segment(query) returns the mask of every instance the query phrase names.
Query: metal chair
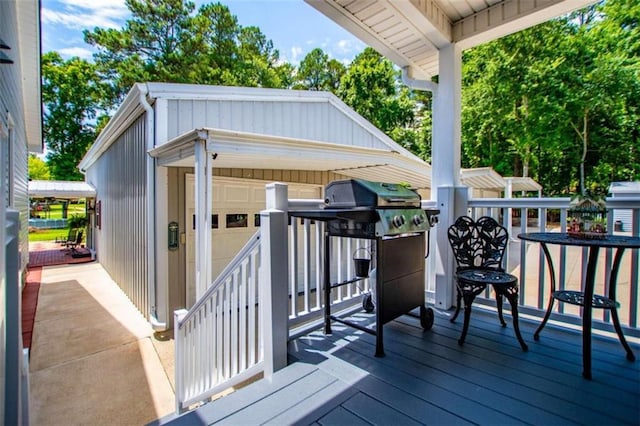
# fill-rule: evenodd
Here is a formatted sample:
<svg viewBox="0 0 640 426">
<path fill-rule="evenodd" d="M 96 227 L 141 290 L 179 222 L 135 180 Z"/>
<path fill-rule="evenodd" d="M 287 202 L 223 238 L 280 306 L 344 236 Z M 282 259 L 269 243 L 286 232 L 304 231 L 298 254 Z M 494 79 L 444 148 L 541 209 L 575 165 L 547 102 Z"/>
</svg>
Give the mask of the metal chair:
<svg viewBox="0 0 640 426">
<path fill-rule="evenodd" d="M 83 234 L 83 230 L 79 230 L 77 233 L 76 237 L 74 240 L 65 242 L 64 244 L 65 246 L 65 250 L 69 251 L 75 251 L 76 247 L 82 243 Z"/>
<path fill-rule="evenodd" d="M 468 331 L 471 312 L 471 306 L 476 296 L 483 292 L 488 285 L 492 285 L 495 291 L 498 314 L 502 327 L 506 326 L 502 313 L 503 295 L 510 302 L 515 334 L 523 350 L 527 352 L 528 348 L 520 333 L 518 321 L 518 279 L 513 275 L 506 273 L 502 266 L 502 261 L 509 238 L 507 230 L 490 217 L 481 217 L 475 222 L 471 217 L 463 216 L 457 219 L 455 223 L 448 228 L 448 238 L 457 263 L 456 277 L 457 293 L 457 306 L 454 314 L 450 321 L 454 322 L 460 312 L 462 302 L 464 299 L 464 322 L 462 334 L 458 342 L 461 346 L 464 342 Z"/>
<path fill-rule="evenodd" d="M 77 229 L 75 228 L 70 228 L 66 237 L 56 237 L 55 242 L 56 243 L 64 245 L 68 242 L 73 241 L 76 239 Z"/>
</svg>

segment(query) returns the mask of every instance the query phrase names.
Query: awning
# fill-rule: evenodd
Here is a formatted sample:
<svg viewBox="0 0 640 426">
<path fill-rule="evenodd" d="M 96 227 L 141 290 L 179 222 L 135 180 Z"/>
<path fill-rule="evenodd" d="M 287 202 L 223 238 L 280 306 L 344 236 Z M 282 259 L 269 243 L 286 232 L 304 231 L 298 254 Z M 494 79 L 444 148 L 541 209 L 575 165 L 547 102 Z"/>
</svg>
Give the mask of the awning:
<svg viewBox="0 0 640 426">
<path fill-rule="evenodd" d="M 506 184 L 504 178 L 491 167 L 481 167 L 483 168 L 461 169 L 460 176 L 461 182 L 465 185 L 475 189 L 504 191 Z"/>
<path fill-rule="evenodd" d="M 96 196 L 96 191 L 94 187 L 86 182 L 78 181 L 55 181 L 51 180 L 47 181 L 39 180 L 33 180 L 28 182 L 28 195 L 32 198 L 48 198 L 71 199 L 88 198 Z"/>
<path fill-rule="evenodd" d="M 214 168 L 242 168 L 319 171 L 332 172 L 350 177 L 375 181 L 406 182 L 416 189 L 431 188 L 431 168 L 429 164 L 397 152 L 317 141 L 208 128 L 195 129 L 173 139 L 164 144 L 149 151 L 150 155 L 158 159 L 158 165 L 174 167 L 192 167 L 194 163 L 195 143 L 199 141 L 207 143 L 207 151 L 214 153 Z"/>
<path fill-rule="evenodd" d="M 529 177 L 505 177 L 504 180 L 511 182 L 513 192 L 530 191 L 542 191 L 542 186 L 537 182 Z"/>
</svg>

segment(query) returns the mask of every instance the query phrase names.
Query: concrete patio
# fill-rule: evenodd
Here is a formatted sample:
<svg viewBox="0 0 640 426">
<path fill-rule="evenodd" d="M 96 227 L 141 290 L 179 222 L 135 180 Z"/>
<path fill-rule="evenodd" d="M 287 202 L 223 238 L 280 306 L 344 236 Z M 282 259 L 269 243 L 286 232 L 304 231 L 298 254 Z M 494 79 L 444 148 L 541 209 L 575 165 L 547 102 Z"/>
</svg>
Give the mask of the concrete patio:
<svg viewBox="0 0 640 426">
<path fill-rule="evenodd" d="M 49 266 L 43 268 L 30 354 L 30 421 L 32 425 L 60 425 L 81 424 L 104 425 L 145 424 L 174 411 L 174 395 L 171 380 L 173 376 L 173 343 L 161 335 L 155 335 L 148 323 L 112 280 L 98 262 L 79 265 Z"/>
</svg>

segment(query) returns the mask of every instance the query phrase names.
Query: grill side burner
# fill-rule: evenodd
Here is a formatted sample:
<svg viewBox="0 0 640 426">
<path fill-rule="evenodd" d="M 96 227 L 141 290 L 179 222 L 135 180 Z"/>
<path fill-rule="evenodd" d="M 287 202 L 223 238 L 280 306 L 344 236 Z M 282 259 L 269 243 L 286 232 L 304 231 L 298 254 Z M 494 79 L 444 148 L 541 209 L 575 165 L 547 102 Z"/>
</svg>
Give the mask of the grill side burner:
<svg viewBox="0 0 640 426">
<path fill-rule="evenodd" d="M 331 322 L 336 321 L 356 328 L 376 336 L 376 356 L 384 356 L 383 341 L 383 325 L 388 322 L 419 307 L 421 324 L 425 330 L 433 325 L 433 309 L 425 307 L 424 294 L 425 275 L 424 266 L 426 239 L 424 233 L 437 223 L 438 210 L 421 210 L 421 198 L 416 192 L 401 185 L 366 181 L 358 179 L 331 182 L 325 189 L 325 207 L 315 210 L 290 212 L 291 216 L 313 219 L 326 222 L 325 237 L 324 293 L 325 325 L 325 334 L 331 334 Z M 361 280 L 368 277 L 356 277 L 340 283 L 330 283 L 331 236 L 371 239 L 375 241 L 376 288 L 375 295 L 376 324 L 374 329 L 331 315 L 331 289 Z M 371 303 L 371 295 L 365 295 L 363 306 L 367 312 Z"/>
</svg>

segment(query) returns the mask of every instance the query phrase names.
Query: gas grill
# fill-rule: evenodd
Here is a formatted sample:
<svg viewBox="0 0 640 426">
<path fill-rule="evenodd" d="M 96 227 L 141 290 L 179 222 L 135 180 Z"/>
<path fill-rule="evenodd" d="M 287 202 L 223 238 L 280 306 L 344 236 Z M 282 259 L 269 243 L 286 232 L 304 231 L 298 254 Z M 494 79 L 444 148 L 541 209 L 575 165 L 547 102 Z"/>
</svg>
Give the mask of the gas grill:
<svg viewBox="0 0 640 426">
<path fill-rule="evenodd" d="M 420 196 L 416 192 L 398 184 L 375 182 L 357 179 L 330 182 L 325 188 L 325 203 L 319 209 L 289 212 L 291 216 L 326 222 L 324 251 L 324 334 L 331 334 L 331 321 L 337 321 L 376 336 L 376 356 L 384 356 L 382 325 L 419 307 L 421 327 L 429 330 L 433 323 L 433 310 L 425 307 L 424 293 L 425 279 L 425 251 L 427 238 L 425 234 L 437 223 L 439 210 L 433 209 L 422 209 Z M 375 254 L 374 265 L 376 269 L 375 292 L 364 296 L 363 307 L 366 312 L 375 309 L 375 327 L 371 328 L 331 315 L 331 289 L 368 278 L 368 270 L 364 271 L 356 266 L 357 276 L 339 283 L 330 283 L 331 244 L 329 240 L 332 236 L 375 240 Z"/>
</svg>

